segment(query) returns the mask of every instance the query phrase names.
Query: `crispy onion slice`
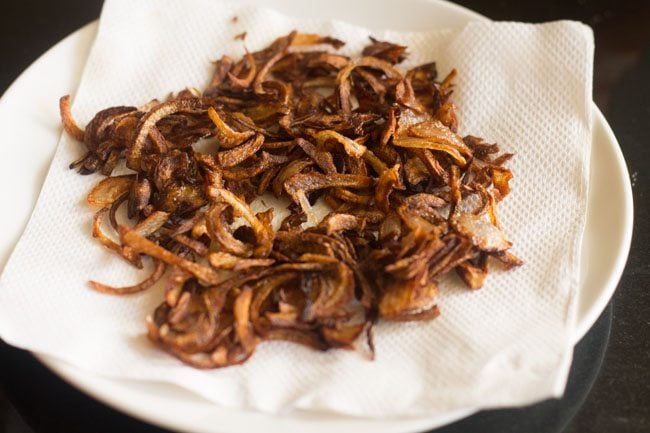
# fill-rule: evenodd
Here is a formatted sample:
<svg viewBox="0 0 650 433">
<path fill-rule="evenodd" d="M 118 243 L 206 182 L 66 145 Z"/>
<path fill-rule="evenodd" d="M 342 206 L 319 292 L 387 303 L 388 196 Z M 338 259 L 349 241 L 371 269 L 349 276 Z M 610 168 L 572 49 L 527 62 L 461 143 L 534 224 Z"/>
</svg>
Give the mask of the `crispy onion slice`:
<svg viewBox="0 0 650 433">
<path fill-rule="evenodd" d="M 219 203 L 211 207 L 206 214 L 206 230 L 213 242 L 226 252 L 239 257 L 249 257 L 252 253 L 252 247 L 234 237 L 229 225 L 225 218 L 224 213 L 227 209 L 228 205 L 224 203 Z"/>
<path fill-rule="evenodd" d="M 136 232 L 141 236 L 148 237 L 152 235 L 160 229 L 164 224 L 168 222 L 169 218 L 169 213 L 161 211 L 155 211 L 148 216 L 148 217 L 141 221 L 136 224 L 133 229 Z"/>
<path fill-rule="evenodd" d="M 251 268 L 260 267 L 267 267 L 272 265 L 276 261 L 273 259 L 242 259 L 241 257 L 231 254 L 223 252 L 214 252 L 209 254 L 209 262 L 214 268 L 238 271 L 246 270 Z"/>
<path fill-rule="evenodd" d="M 272 67 L 278 62 L 287 54 L 284 50 L 277 53 L 272 57 L 264 64 L 255 78 L 253 82 L 253 88 L 256 94 L 262 94 L 262 95 L 266 93 L 264 89 L 263 85 Z M 283 86 L 282 84 L 279 85 Z"/>
<path fill-rule="evenodd" d="M 227 75 L 230 80 L 235 86 L 243 88 L 248 88 L 252 84 L 254 79 L 257 74 L 257 67 L 255 59 L 251 53 L 246 50 L 245 60 L 244 58 L 238 65 L 236 65 L 232 72 L 228 72 Z M 244 69 L 244 59 L 246 63 L 245 69 L 246 68 L 245 74 L 241 77 L 236 76 L 233 72 L 237 69 Z"/>
<path fill-rule="evenodd" d="M 338 106 L 343 112 L 347 113 L 351 112 L 352 106 L 350 95 L 351 85 L 349 77 L 354 69 L 360 67 L 366 67 L 379 70 L 385 74 L 389 79 L 400 80 L 402 76 L 401 72 L 388 62 L 375 57 L 366 56 L 359 59 L 358 61 L 349 63 L 347 66 L 340 70 L 336 78 L 336 82 L 338 90 L 337 95 Z"/>
<path fill-rule="evenodd" d="M 471 151 L 465 144 L 461 137 L 456 134 L 448 127 L 441 122 L 436 120 L 428 120 L 408 127 L 408 135 L 415 137 L 434 139 L 442 144 L 446 144 L 455 148 L 462 154 L 467 157 L 472 155 Z"/>
<path fill-rule="evenodd" d="M 264 143 L 264 136 L 261 134 L 256 134 L 254 137 L 245 143 L 231 149 L 218 153 L 217 156 L 222 167 L 229 168 L 227 167 L 232 167 L 244 161 L 252 156 L 261 148 Z"/>
<path fill-rule="evenodd" d="M 482 251 L 493 252 L 499 252 L 504 251 L 511 247 L 511 243 L 507 240 L 502 232 L 488 220 L 482 216 L 472 214 L 462 213 L 455 221 L 455 228 L 460 234 L 469 238 L 473 244 Z"/>
<path fill-rule="evenodd" d="M 137 252 L 145 254 L 164 262 L 169 265 L 177 266 L 193 275 L 198 279 L 210 285 L 220 282 L 223 278 L 217 271 L 187 259 L 182 258 L 140 235 L 136 232 L 124 226 L 120 226 L 120 236 L 122 243 Z"/>
<path fill-rule="evenodd" d="M 128 218 L 134 218 L 138 212 L 142 212 L 149 203 L 151 197 L 152 189 L 150 181 L 146 177 L 136 176 L 136 178 L 131 185 L 128 198 Z"/>
<path fill-rule="evenodd" d="M 84 143 L 87 148 L 92 151 L 97 150 L 103 140 L 105 133 L 111 125 L 114 125 L 116 121 L 126 115 L 130 115 L 138 110 L 134 107 L 126 106 L 115 106 L 99 111 L 87 125 L 84 131 Z"/>
<path fill-rule="evenodd" d="M 460 263 L 456 268 L 457 273 L 468 287 L 473 290 L 481 288 L 484 284 L 488 273 L 487 254 L 484 253 L 479 255 L 478 263 L 466 262 Z"/>
<path fill-rule="evenodd" d="M 284 184 L 285 190 L 292 199 L 301 206 L 302 210 L 307 216 L 309 222 L 313 225 L 318 224 L 318 219 L 311 207 L 307 198 L 306 193 L 325 188 L 339 187 L 358 188 L 366 188 L 372 185 L 373 179 L 367 176 L 338 174 L 323 175 L 318 173 L 308 173 L 304 174 L 297 174 L 288 179 Z"/>
<path fill-rule="evenodd" d="M 366 151 L 366 147 L 335 131 L 331 130 L 324 130 L 318 132 L 313 135 L 322 145 L 329 140 L 330 140 L 341 144 L 344 150 L 348 155 L 352 157 L 359 158 L 363 156 Z"/>
<path fill-rule="evenodd" d="M 333 158 L 331 154 L 325 151 L 319 149 L 308 141 L 301 138 L 297 138 L 295 142 L 325 173 L 331 174 L 337 172 L 336 166 L 334 164 Z"/>
<path fill-rule="evenodd" d="M 361 189 L 370 187 L 373 183 L 373 179 L 367 176 L 342 174 L 334 174 L 326 175 L 318 173 L 306 173 L 304 174 L 297 174 L 288 179 L 285 183 L 285 189 L 290 196 L 297 202 L 297 193 L 300 191 L 305 192 L 309 192 L 325 188 L 342 187 L 346 188 Z"/>
<path fill-rule="evenodd" d="M 116 295 L 123 295 L 137 293 L 146 290 L 158 282 L 164 274 L 166 267 L 165 263 L 155 260 L 154 263 L 154 269 L 151 275 L 139 283 L 134 285 L 121 287 L 115 287 L 94 281 L 89 281 L 89 285 L 98 292 Z"/>
<path fill-rule="evenodd" d="M 509 194 L 510 190 L 509 182 L 513 176 L 511 171 L 505 168 L 499 167 L 491 167 L 491 176 L 494 186 L 499 192 L 500 199 L 504 198 Z"/>
<path fill-rule="evenodd" d="M 231 180 L 240 181 L 252 178 L 269 169 L 282 165 L 288 161 L 288 157 L 280 155 L 275 155 L 262 151 L 259 159 L 251 165 L 240 169 L 226 169 L 221 172 L 224 179 Z"/>
<path fill-rule="evenodd" d="M 313 320 L 317 318 L 335 316 L 339 314 L 344 314 L 342 308 L 350 302 L 351 302 L 354 295 L 354 274 L 348 266 L 341 262 L 336 261 L 332 264 L 327 261 L 323 262 L 328 264 L 333 269 L 329 271 L 335 276 L 332 278 L 318 278 L 319 293 L 313 303 L 307 305 L 304 313 L 306 320 Z"/>
<path fill-rule="evenodd" d="M 427 149 L 447 153 L 458 164 L 463 167 L 468 163 L 464 156 L 460 153 L 458 149 L 447 144 L 438 142 L 429 138 L 407 137 L 400 137 L 398 138 L 394 138 L 393 142 L 395 146 L 407 148 L 420 149 Z"/>
<path fill-rule="evenodd" d="M 92 235 L 95 238 L 105 247 L 117 253 L 137 268 L 142 268 L 143 266 L 140 257 L 131 250 L 120 245 L 105 234 L 102 230 L 103 217 L 108 210 L 108 208 L 104 208 L 95 213 L 93 218 Z"/>
<path fill-rule="evenodd" d="M 66 95 L 61 97 L 59 102 L 60 114 L 65 131 L 72 137 L 78 141 L 84 141 L 85 134 L 84 130 L 80 128 L 74 119 L 71 112 L 71 108 L 70 95 Z"/>
<path fill-rule="evenodd" d="M 250 287 L 245 287 L 235 301 L 233 309 L 234 317 L 234 328 L 239 341 L 245 352 L 248 355 L 253 352 L 258 340 L 254 333 L 252 325 L 250 321 L 250 305 L 253 297 L 253 293 Z"/>
<path fill-rule="evenodd" d="M 418 100 L 413 89 L 412 80 L 414 73 L 413 71 L 409 71 L 402 80 L 397 85 L 395 91 L 397 102 L 406 107 L 413 110 L 418 113 L 422 113 L 426 111 L 426 109 L 422 103 Z"/>
<path fill-rule="evenodd" d="M 370 36 L 371 44 L 363 48 L 362 55 L 365 56 L 377 57 L 394 65 L 402 61 L 406 58 L 407 52 L 406 54 L 407 47 L 389 42 L 385 41 L 380 41 Z"/>
<path fill-rule="evenodd" d="M 417 315 L 436 307 L 435 303 L 438 293 L 438 286 L 434 282 L 422 284 L 416 280 L 412 280 L 405 282 L 401 280 L 392 282 L 388 285 L 379 302 L 378 308 L 380 317 L 389 320 L 409 320 L 409 318 Z"/>
<path fill-rule="evenodd" d="M 377 206 L 381 211 L 386 212 L 390 210 L 389 196 L 393 189 L 401 189 L 402 187 L 400 175 L 400 165 L 397 164 L 390 169 L 384 171 L 378 179 L 375 190 L 375 202 Z"/>
<path fill-rule="evenodd" d="M 210 83 L 204 92 L 204 96 L 210 96 L 219 93 L 219 89 L 230 71 L 234 63 L 232 59 L 228 55 L 223 55 L 219 60 L 215 62 L 215 69 L 212 77 Z"/>
<path fill-rule="evenodd" d="M 128 151 L 126 156 L 127 166 L 132 169 L 138 171 L 140 170 L 140 163 L 145 142 L 151 130 L 158 122 L 166 117 L 179 112 L 188 111 L 195 111 L 203 109 L 203 101 L 199 98 L 190 98 L 186 99 L 177 99 L 158 105 L 142 117 L 139 122 L 136 135 L 133 144 Z"/>
<path fill-rule="evenodd" d="M 290 178 L 294 175 L 299 173 L 314 164 L 313 160 L 301 159 L 297 159 L 290 162 L 281 169 L 276 176 L 272 183 L 272 190 L 276 197 L 279 197 L 282 193 L 284 187 L 284 183 Z"/>
<path fill-rule="evenodd" d="M 117 176 L 104 179 L 95 186 L 88 195 L 86 201 L 93 206 L 104 207 L 109 206 L 120 197 L 129 191 L 135 179 L 134 175 L 125 175 L 123 176 Z"/>
<path fill-rule="evenodd" d="M 363 158 L 373 169 L 378 175 L 382 175 L 388 168 L 385 162 L 379 158 L 370 150 L 366 149 L 366 150 L 363 154 Z"/>
<path fill-rule="evenodd" d="M 217 203 L 223 203 L 231 206 L 234 212 L 238 215 L 242 216 L 250 225 L 255 234 L 256 240 L 256 244 L 252 251 L 253 257 L 267 257 L 272 249 L 274 234 L 270 226 L 259 219 L 245 202 L 229 191 L 225 189 L 218 189 L 216 199 Z"/>
<path fill-rule="evenodd" d="M 339 39 L 329 36 L 325 36 L 317 34 L 311 33 L 303 33 L 297 32 L 294 36 L 291 42 L 291 46 L 301 46 L 312 45 L 327 44 L 332 46 L 333 48 L 338 49 L 345 45 L 345 43 Z"/>
<path fill-rule="evenodd" d="M 219 114 L 213 107 L 209 107 L 207 112 L 209 117 L 216 127 L 216 137 L 223 148 L 232 148 L 241 144 L 255 135 L 254 131 L 238 132 L 234 130 L 224 122 Z"/>
</svg>

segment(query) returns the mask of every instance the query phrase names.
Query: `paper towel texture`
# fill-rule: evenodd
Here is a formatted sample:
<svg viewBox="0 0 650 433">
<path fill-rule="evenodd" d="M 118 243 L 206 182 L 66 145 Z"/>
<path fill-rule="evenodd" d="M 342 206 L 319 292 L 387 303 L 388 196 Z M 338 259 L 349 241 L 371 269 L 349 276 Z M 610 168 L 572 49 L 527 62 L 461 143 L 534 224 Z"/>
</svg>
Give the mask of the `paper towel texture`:
<svg viewBox="0 0 650 433">
<path fill-rule="evenodd" d="M 509 164 L 514 173 L 511 195 L 498 207 L 506 236 L 514 242 L 513 252 L 525 260 L 525 266 L 509 272 L 492 271 L 483 290 L 469 291 L 454 277 L 441 283 L 440 317 L 429 323 L 380 323 L 376 328 L 376 359 L 373 363 L 352 352 L 338 350 L 322 353 L 285 342 L 263 343 L 245 365 L 210 371 L 193 370 L 150 344 L 145 336 L 144 318 L 162 300 L 162 287 L 124 298 L 95 293 L 85 284 L 90 278 L 110 284 L 127 284 L 143 277 L 90 237 L 93 210 L 86 205 L 84 197 L 101 176 L 80 176 L 67 166 L 84 152 L 81 145 L 63 134 L 35 210 L 0 280 L 0 336 L 13 345 L 52 356 L 100 374 L 122 378 L 174 382 L 224 406 L 278 412 L 299 408 L 369 416 L 432 414 L 455 409 L 524 404 L 562 394 L 572 353 L 571 339 L 579 277 L 580 242 L 586 214 L 588 170 L 591 135 L 591 90 L 593 43 L 591 31 L 580 23 L 558 22 L 541 25 L 480 22 L 461 29 L 413 33 L 387 31 L 371 33 L 375 37 L 409 46 L 409 58 L 400 68 L 435 60 L 443 77 L 453 66 L 460 71 L 452 99 L 458 107 L 460 133 L 480 136 L 516 155 Z M 142 0 L 137 2 L 106 0 L 99 30 L 73 103 L 73 113 L 82 126 L 100 109 L 113 105 L 138 105 L 190 86 L 202 88 L 210 81 L 212 61 L 225 54 L 238 58 L 243 54 L 243 44 L 232 37 L 247 29 L 246 45 L 254 51 L 293 29 L 331 35 L 348 42 L 341 52 L 358 56 L 371 32 L 342 22 L 290 18 L 271 11 L 208 0 Z M 237 26 L 229 20 L 237 14 Z"/>
</svg>

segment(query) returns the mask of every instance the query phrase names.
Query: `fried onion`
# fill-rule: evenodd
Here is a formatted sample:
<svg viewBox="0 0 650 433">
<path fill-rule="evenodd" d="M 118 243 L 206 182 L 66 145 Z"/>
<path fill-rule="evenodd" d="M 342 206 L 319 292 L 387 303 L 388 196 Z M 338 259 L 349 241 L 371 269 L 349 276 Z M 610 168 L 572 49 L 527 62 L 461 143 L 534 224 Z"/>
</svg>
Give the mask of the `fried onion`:
<svg viewBox="0 0 650 433">
<path fill-rule="evenodd" d="M 100 244 L 140 269 L 145 261 L 154 265 L 151 273 L 137 284 L 120 288 L 93 281 L 89 285 L 98 292 L 121 295 L 147 290 L 165 277 L 166 287 L 160 304 L 146 320 L 148 337 L 163 350 L 195 368 L 220 368 L 243 363 L 253 355 L 258 343 L 276 340 L 290 341 L 321 351 L 336 348 L 359 351 L 374 358 L 373 327 L 377 320 L 420 321 L 437 318 L 440 277 L 454 270 L 469 289 L 477 290 L 486 284 L 490 260 L 509 270 L 524 263 L 510 251 L 512 243 L 506 238 L 497 215 L 497 204 L 511 193 L 512 172 L 504 165 L 514 156 L 475 136 L 460 137 L 457 109 L 451 99 L 455 69 L 439 83 L 435 63 L 427 63 L 403 72 L 395 66 L 405 59 L 407 47 L 372 38 L 358 59 L 330 52 L 344 44 L 334 37 L 293 31 L 261 50 L 247 53 L 239 60 L 221 56 L 204 93 L 188 87 L 162 102 L 155 99 L 143 105 L 110 107 L 98 112 L 83 129 L 73 120 L 68 95 L 58 101 L 65 132 L 85 146 L 85 155 L 70 165 L 81 174 L 99 173 L 107 177 L 99 181 L 87 196 L 88 204 L 99 209 L 93 218 L 92 235 Z M 110 175 L 123 160 L 134 173 L 117 176 Z M 107 213 L 116 235 L 104 223 Z M 360 348 L 366 334 L 367 350 Z"/>
</svg>

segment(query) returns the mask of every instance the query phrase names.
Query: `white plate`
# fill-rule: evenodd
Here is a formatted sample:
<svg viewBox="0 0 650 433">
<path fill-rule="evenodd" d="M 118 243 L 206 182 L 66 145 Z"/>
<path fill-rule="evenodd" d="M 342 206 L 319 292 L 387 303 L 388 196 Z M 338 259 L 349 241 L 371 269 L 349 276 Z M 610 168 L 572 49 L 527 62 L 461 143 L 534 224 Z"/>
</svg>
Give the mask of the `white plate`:
<svg viewBox="0 0 650 433">
<path fill-rule="evenodd" d="M 97 29 L 96 21 L 84 27 L 61 41 L 32 64 L 9 88 L 0 101 L 0 181 L 4 211 L 0 213 L 0 267 L 4 264 L 25 226 L 36 201 L 61 132 L 57 103 L 60 96 L 74 91 Z M 283 416 L 272 416 L 259 413 L 223 409 L 180 388 L 165 384 L 115 380 L 88 373 L 49 357 L 36 355 L 52 370 L 77 387 L 110 406 L 151 423 L 175 430 L 218 433 L 247 431 L 316 432 L 352 432 L 397 433 L 427 430 L 449 423 L 473 412 L 472 408 L 434 417 L 391 419 L 368 419 L 316 413 L 300 413 Z M 594 104 L 594 117 L 589 204 L 581 268 L 582 275 L 575 338 L 576 343 L 593 324 L 612 296 L 623 270 L 629 249 L 632 229 L 632 198 L 628 172 L 617 141 L 602 114 Z M 392 0 L 379 3 L 371 1 L 330 0 L 316 3 L 287 0 L 248 0 L 249 3 L 263 3 L 288 14 L 341 19 L 375 29 L 420 30 L 460 26 L 470 20 L 485 20 L 483 16 L 453 4 L 432 0 Z"/>
</svg>

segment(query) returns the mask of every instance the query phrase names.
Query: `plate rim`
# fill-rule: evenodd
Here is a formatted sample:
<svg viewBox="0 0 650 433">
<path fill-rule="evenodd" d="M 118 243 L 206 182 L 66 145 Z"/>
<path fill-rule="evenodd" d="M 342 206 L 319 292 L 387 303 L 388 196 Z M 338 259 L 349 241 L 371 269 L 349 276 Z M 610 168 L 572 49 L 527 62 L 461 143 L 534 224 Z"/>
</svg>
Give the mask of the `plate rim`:
<svg viewBox="0 0 650 433">
<path fill-rule="evenodd" d="M 587 333 L 595 323 L 611 300 L 616 291 L 629 257 L 633 233 L 634 219 L 634 202 L 629 172 L 619 143 L 611 127 L 599 107 L 592 100 L 592 145 L 594 141 L 593 134 L 597 127 L 602 128 L 607 140 L 611 145 L 616 161 L 616 166 L 620 173 L 623 180 L 623 204 L 624 208 L 621 213 L 624 217 L 624 223 L 621 228 L 621 241 L 612 270 L 603 284 L 604 288 L 580 322 L 576 319 L 572 344 L 577 344 Z M 593 182 L 589 180 L 588 203 L 590 202 Z M 584 240 L 585 230 L 583 230 L 583 238 L 581 244 L 581 255 L 585 254 L 582 244 Z M 588 217 L 584 224 L 586 229 Z M 590 168 L 590 177 L 593 172 Z M 580 284 L 584 284 L 581 279 Z"/>
<path fill-rule="evenodd" d="M 594 129 L 597 124 L 602 127 L 609 143 L 614 151 L 617 167 L 623 176 L 625 215 L 625 222 L 622 235 L 623 239 L 612 271 L 603 285 L 603 289 L 584 318 L 578 322 L 574 331 L 574 343 L 581 339 L 591 327 L 613 296 L 626 264 L 630 249 L 633 229 L 633 202 L 631 185 L 628 172 L 620 146 L 610 126 L 599 108 L 592 102 Z M 50 356 L 37 353 L 32 353 L 36 358 L 57 375 L 85 393 L 109 406 L 134 417 L 158 425 L 175 429 L 185 429 L 193 427 L 183 423 L 162 423 L 159 418 L 148 417 L 116 399 L 111 398 L 82 379 L 83 375 L 93 375 L 98 378 L 112 381 L 116 380 L 78 369 L 64 362 Z M 71 33 L 44 52 L 19 75 L 6 90 L 0 99 L 0 105 L 4 104 L 29 70 L 35 68 L 40 62 L 46 62 L 48 56 L 64 45 L 69 44 L 85 32 L 96 32 L 99 20 L 94 20 Z M 476 410 L 470 409 L 447 413 L 446 416 L 438 416 L 434 419 L 423 417 L 400 419 L 406 425 L 411 421 L 418 421 L 411 428 L 427 428 L 438 427 L 469 415 Z M 471 19 L 488 19 L 488 18 L 460 5 L 440 0 L 424 0 L 430 3 L 456 10 Z M 396 429 L 391 431 L 412 431 L 408 429 Z M 263 414 L 268 418 L 274 415 Z"/>
</svg>

